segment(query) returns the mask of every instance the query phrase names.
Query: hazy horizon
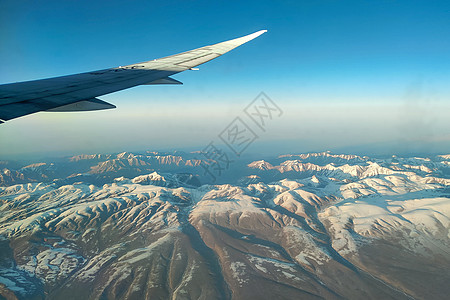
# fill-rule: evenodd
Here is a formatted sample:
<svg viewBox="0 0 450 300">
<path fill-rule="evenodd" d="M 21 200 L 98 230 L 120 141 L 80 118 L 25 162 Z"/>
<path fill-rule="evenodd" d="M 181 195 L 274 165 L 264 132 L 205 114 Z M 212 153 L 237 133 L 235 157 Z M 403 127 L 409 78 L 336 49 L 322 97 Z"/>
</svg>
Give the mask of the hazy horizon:
<svg viewBox="0 0 450 300">
<path fill-rule="evenodd" d="M 221 144 L 218 135 L 237 116 L 245 118 L 243 111 L 244 105 L 212 104 L 205 108 L 195 103 L 187 103 L 183 109 L 173 112 L 170 102 L 154 111 L 148 118 L 141 119 L 134 116 L 141 114 L 144 109 L 130 108 L 124 115 L 120 110 L 95 113 L 71 113 L 61 114 L 43 113 L 22 118 L 2 125 L 0 132 L 0 140 L 8 140 L 0 149 L 0 159 L 17 159 L 23 157 L 35 158 L 47 156 L 59 156 L 80 154 L 128 152 L 148 150 L 157 151 L 187 150 L 192 151 L 200 150 L 212 141 Z M 292 103 L 288 104 L 278 101 L 284 115 L 270 121 L 265 132 L 254 129 L 259 138 L 246 149 L 246 153 L 269 155 L 327 151 L 369 155 L 410 154 L 447 154 L 450 148 L 450 136 L 447 131 L 450 126 L 450 120 L 446 117 L 450 107 L 444 103 L 425 106 L 424 103 L 394 105 L 390 104 L 354 105 L 326 104 L 297 106 Z M 127 120 L 126 123 L 111 123 L 118 115 Z M 89 131 L 76 125 L 80 120 Z M 140 106 L 151 106 L 149 101 Z M 246 120 L 250 126 L 252 121 Z"/>
</svg>

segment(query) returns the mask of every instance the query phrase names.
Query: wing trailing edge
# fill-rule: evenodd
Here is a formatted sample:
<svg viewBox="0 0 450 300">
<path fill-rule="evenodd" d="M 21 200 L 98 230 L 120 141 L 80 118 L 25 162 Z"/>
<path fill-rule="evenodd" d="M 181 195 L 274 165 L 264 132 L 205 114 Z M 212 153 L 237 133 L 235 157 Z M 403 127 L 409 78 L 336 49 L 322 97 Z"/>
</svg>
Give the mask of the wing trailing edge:
<svg viewBox="0 0 450 300">
<path fill-rule="evenodd" d="M 87 111 L 92 111 L 99 110 L 112 109 L 117 107 L 114 105 L 99 99 L 95 98 L 92 99 L 86 100 L 85 100 L 69 104 L 46 110 L 48 112 L 64 112 Z"/>
<path fill-rule="evenodd" d="M 158 79 L 145 84 L 143 85 L 154 85 L 171 84 L 182 85 L 183 83 L 177 80 L 170 77 L 166 77 L 164 78 Z"/>
</svg>

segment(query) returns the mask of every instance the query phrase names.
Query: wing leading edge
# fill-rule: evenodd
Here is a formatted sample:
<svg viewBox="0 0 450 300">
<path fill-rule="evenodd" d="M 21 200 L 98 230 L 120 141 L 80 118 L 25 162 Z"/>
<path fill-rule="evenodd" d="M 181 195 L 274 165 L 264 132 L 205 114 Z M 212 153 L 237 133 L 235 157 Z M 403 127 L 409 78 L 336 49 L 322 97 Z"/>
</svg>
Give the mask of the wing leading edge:
<svg viewBox="0 0 450 300">
<path fill-rule="evenodd" d="M 130 65 L 84 73 L 53 78 L 30 81 L 0 85 L 0 123 L 19 117 L 42 111 L 81 111 L 98 110 L 115 108 L 116 106 L 96 98 L 103 95 L 141 85 L 166 84 L 183 84 L 169 76 L 193 68 L 220 56 L 249 41 L 263 34 L 267 30 L 262 30 L 242 37 L 162 58 Z"/>
</svg>

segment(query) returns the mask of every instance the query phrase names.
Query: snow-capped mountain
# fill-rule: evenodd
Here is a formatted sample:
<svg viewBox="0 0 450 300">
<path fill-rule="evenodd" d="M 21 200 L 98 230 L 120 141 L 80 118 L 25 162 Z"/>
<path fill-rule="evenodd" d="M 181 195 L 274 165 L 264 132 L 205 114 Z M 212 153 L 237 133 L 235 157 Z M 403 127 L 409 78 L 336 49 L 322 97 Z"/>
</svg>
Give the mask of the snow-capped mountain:
<svg viewBox="0 0 450 300">
<path fill-rule="evenodd" d="M 153 153 L 135 154 L 126 152 L 114 155 L 85 155 L 19 166 L 2 172 L 0 194 L 0 296 L 9 299 L 146 299 L 317 299 L 445 299 L 450 292 L 450 174 L 449 169 L 450 155 L 404 158 L 394 156 L 385 159 L 328 153 L 291 154 L 265 160 L 236 161 L 225 174 L 213 184 L 200 166 L 202 160 L 190 153 Z"/>
</svg>

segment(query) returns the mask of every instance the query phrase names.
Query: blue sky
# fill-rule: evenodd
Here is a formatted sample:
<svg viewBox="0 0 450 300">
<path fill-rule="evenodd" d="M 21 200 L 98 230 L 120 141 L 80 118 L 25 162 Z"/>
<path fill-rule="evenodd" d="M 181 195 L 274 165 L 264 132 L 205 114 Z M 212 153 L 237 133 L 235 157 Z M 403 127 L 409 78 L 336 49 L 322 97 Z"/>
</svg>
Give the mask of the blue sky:
<svg viewBox="0 0 450 300">
<path fill-rule="evenodd" d="M 83 72 L 139 62 L 169 55 L 265 29 L 270 30 L 258 39 L 200 67 L 200 71 L 189 71 L 174 76 L 184 86 L 164 86 L 140 87 L 101 97 L 117 106 L 115 111 L 83 113 L 41 113 L 11 121 L 0 126 L 0 159 L 18 155 L 45 153 L 83 153 L 146 149 L 200 148 L 213 139 L 261 91 L 265 92 L 286 111 L 282 118 L 273 122 L 271 129 L 260 136 L 260 146 L 249 147 L 249 151 L 291 152 L 364 149 L 360 151 L 381 148 L 378 152 L 450 152 L 450 122 L 448 117 L 450 96 L 450 5 L 447 1 L 123 1 L 15 1 L 3 0 L 0 5 L 0 84 Z"/>
</svg>

